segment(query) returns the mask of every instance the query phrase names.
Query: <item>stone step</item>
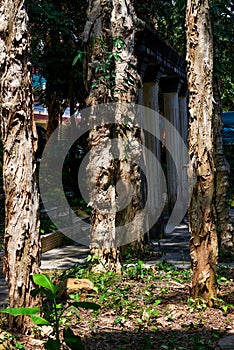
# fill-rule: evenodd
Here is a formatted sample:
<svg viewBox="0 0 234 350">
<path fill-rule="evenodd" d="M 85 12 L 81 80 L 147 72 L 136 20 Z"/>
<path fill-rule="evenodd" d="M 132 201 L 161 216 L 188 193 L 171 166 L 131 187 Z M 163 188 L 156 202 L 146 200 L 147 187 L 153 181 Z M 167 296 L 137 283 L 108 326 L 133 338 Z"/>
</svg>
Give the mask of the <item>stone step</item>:
<svg viewBox="0 0 234 350">
<path fill-rule="evenodd" d="M 219 340 L 218 344 L 222 350 L 234 350 L 234 334 L 230 334 L 228 335 L 227 335 Z"/>
</svg>

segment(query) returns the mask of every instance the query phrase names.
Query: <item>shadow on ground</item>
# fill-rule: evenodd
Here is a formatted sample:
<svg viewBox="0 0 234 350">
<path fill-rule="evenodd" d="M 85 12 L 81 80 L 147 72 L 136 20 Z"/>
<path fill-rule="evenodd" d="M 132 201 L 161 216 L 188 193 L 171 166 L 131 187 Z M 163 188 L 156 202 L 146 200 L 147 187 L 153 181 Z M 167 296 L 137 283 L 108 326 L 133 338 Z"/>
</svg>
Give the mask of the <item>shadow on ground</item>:
<svg viewBox="0 0 234 350">
<path fill-rule="evenodd" d="M 121 331 L 116 332 L 114 331 L 107 332 L 109 331 L 102 332 L 98 331 L 93 333 L 92 336 L 86 338 L 84 342 L 86 350 L 103 350 L 107 349 L 118 350 L 147 350 L 151 349 L 158 350 L 217 350 L 221 349 L 218 345 L 219 338 L 224 335 L 214 330 L 202 329 L 194 329 L 192 325 L 184 331 L 176 331 L 172 330 L 166 331 L 157 330 L 153 331 L 136 330 L 135 332 Z"/>
</svg>

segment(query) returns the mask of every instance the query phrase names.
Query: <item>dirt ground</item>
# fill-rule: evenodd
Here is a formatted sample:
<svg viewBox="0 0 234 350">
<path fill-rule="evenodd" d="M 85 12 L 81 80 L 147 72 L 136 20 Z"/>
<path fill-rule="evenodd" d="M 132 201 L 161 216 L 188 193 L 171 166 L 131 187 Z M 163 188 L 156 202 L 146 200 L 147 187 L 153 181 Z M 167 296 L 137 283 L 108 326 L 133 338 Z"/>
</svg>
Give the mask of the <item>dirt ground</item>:
<svg viewBox="0 0 234 350">
<path fill-rule="evenodd" d="M 191 276 L 191 270 L 179 270 L 167 264 L 162 265 L 156 265 L 149 269 L 144 269 L 142 263 L 124 270 L 123 276 L 117 276 L 111 273 L 96 275 L 89 274 L 84 270 L 72 270 L 65 275 L 91 279 L 95 286 L 95 291 L 86 296 L 85 300 L 95 302 L 101 306 L 98 311 L 80 309 L 66 312 L 65 316 L 62 320 L 63 327 L 70 326 L 75 333 L 81 337 L 85 350 L 146 350 L 150 349 L 161 350 L 219 350 L 218 342 L 225 334 L 234 333 L 234 314 L 233 310 L 234 300 L 234 270 L 221 268 L 218 276 L 219 292 L 212 308 L 207 308 L 203 301 L 189 299 L 189 283 Z M 51 335 L 51 328 L 47 326 L 32 336 L 17 339 L 26 350 L 36 349 L 43 349 L 47 337 Z M 64 279 L 64 275 L 57 277 L 57 280 Z M 62 349 L 67 349 L 65 345 Z"/>
</svg>

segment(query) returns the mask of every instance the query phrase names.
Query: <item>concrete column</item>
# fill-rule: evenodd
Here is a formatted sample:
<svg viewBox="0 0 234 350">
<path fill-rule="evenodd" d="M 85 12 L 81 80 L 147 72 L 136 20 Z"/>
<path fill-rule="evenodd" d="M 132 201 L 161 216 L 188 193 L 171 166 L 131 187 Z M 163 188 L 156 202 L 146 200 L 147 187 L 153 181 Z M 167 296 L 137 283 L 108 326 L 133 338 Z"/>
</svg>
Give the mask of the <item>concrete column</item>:
<svg viewBox="0 0 234 350">
<path fill-rule="evenodd" d="M 188 147 L 188 108 L 187 89 L 187 85 L 180 91 L 179 96 L 179 105 L 180 125 L 180 133 L 183 140 L 186 146 Z M 188 197 L 188 188 L 189 184 L 188 180 L 188 176 L 187 172 L 182 172 L 182 179 L 181 177 L 182 186 L 183 202 L 186 202 Z M 183 159 L 182 157 L 181 161 L 185 168 L 187 168 L 186 166 L 188 163 L 188 158 L 189 156 L 187 151 L 187 154 L 182 154 Z"/>
<path fill-rule="evenodd" d="M 182 138 L 187 145 L 188 137 L 188 110 L 187 97 L 185 96 L 179 96 L 179 106 L 180 132 Z"/>
<path fill-rule="evenodd" d="M 167 171 L 168 193 L 168 207 L 170 214 L 176 202 L 177 196 L 178 184 L 177 173 L 174 161 L 177 159 L 172 159 L 168 149 L 173 149 L 176 155 L 176 158 L 179 159 L 180 155 L 180 150 L 178 149 L 178 145 L 177 138 L 175 133 L 171 132 L 165 127 L 166 146 Z M 164 102 L 164 116 L 175 128 L 180 133 L 180 123 L 179 104 L 179 100 L 178 91 L 180 87 L 180 83 L 179 79 L 172 78 L 174 79 L 163 79 L 161 87 L 162 87 L 163 96 Z"/>
<path fill-rule="evenodd" d="M 139 105 L 143 105 L 143 88 L 144 87 L 138 89 L 138 103 Z"/>
<path fill-rule="evenodd" d="M 151 130 L 153 134 L 145 133 L 145 145 L 146 149 L 150 150 L 157 159 L 159 163 L 158 166 L 151 162 L 147 159 L 147 155 L 145 155 L 145 160 L 146 166 L 148 170 L 148 196 L 147 200 L 148 204 L 148 216 L 149 223 L 154 222 L 156 218 L 160 218 L 162 207 L 163 196 L 162 191 L 162 182 L 160 169 L 161 157 L 161 146 L 160 141 L 152 135 L 156 135 L 156 131 L 160 130 L 159 118 L 155 118 L 155 116 L 152 112 L 147 113 L 147 109 L 145 112 L 146 114 L 144 119 L 145 127 L 147 127 L 147 130 Z M 156 82 L 148 82 L 143 84 L 143 98 L 144 106 L 149 108 L 154 111 L 159 112 L 158 94 L 159 88 L 159 84 L 156 80 Z M 163 220 L 159 220 L 157 224 L 156 223 L 151 227 L 150 232 L 151 238 L 159 237 L 159 234 L 163 235 L 161 224 Z"/>
<path fill-rule="evenodd" d="M 188 103 L 187 96 L 188 94 L 187 85 L 185 82 L 181 87 L 179 93 L 179 105 L 180 125 L 180 132 L 181 136 L 187 146 L 188 138 Z"/>
<path fill-rule="evenodd" d="M 143 84 L 143 96 L 144 106 L 148 107 L 152 109 L 157 112 L 159 111 L 158 94 L 159 89 L 159 85 L 158 82 L 148 82 Z"/>
</svg>

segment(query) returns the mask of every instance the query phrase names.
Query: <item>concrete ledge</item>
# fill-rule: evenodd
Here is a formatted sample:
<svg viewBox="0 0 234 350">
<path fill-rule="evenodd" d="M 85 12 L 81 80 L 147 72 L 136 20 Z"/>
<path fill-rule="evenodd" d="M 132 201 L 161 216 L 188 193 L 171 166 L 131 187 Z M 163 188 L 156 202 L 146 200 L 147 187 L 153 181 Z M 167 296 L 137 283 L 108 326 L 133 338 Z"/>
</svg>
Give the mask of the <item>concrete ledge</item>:
<svg viewBox="0 0 234 350">
<path fill-rule="evenodd" d="M 41 239 L 42 253 L 46 252 L 55 248 L 59 247 L 63 245 L 65 240 L 65 237 L 61 232 L 57 231 L 55 232 L 42 235 L 41 234 Z"/>
</svg>

